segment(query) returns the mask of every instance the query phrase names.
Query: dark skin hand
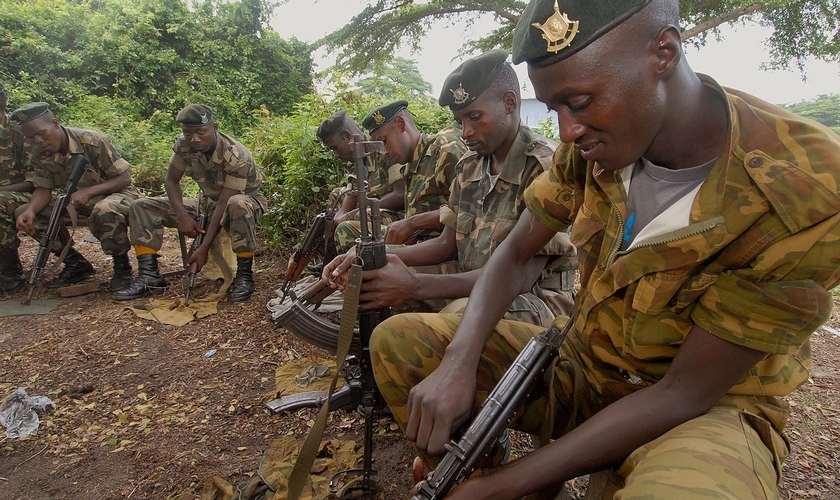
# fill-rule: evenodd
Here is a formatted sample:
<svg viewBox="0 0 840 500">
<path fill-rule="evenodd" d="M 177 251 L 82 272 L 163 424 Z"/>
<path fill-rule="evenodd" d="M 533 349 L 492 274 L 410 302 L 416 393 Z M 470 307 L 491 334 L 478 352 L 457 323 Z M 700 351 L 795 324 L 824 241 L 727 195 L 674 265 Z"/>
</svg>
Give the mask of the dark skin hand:
<svg viewBox="0 0 840 500">
<path fill-rule="evenodd" d="M 23 181 L 25 182 L 16 183 L 3 186 L 0 186 L 0 191 L 32 193 L 35 189 L 33 184 L 28 181 Z"/>
<path fill-rule="evenodd" d="M 443 226 L 439 221 L 440 213 L 438 209 L 433 211 L 418 214 L 408 218 L 393 222 L 387 226 L 385 237 L 386 244 L 402 244 L 409 240 L 413 234 L 420 230 L 425 229 L 439 228 Z"/>
</svg>

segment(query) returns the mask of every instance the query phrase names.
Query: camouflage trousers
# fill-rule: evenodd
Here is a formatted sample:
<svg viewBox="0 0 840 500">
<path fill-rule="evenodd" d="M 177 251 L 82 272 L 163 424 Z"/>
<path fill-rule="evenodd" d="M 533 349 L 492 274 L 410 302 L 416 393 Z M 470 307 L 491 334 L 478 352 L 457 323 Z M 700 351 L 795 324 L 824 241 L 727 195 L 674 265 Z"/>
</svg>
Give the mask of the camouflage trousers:
<svg viewBox="0 0 840 500">
<path fill-rule="evenodd" d="M 356 214 L 355 220 L 340 222 L 334 231 L 334 238 L 336 245 L 339 254 L 345 253 L 356 244 L 356 239 L 360 237 L 361 233 L 361 224 Z M 384 235 L 388 224 L 403 218 L 402 213 L 388 210 L 381 210 L 380 213 L 381 220 L 380 231 Z M 370 231 L 371 229 L 371 220 L 368 216 L 368 225 Z"/>
<path fill-rule="evenodd" d="M 108 255 L 125 255 L 131 248 L 128 237 L 128 217 L 130 204 L 140 196 L 136 190 L 131 189 L 123 192 L 91 198 L 88 204 L 75 210 L 79 216 L 87 218 L 87 225 L 92 235 L 99 240 L 103 252 Z M 35 234 L 32 236 L 39 240 L 47 229 L 54 206 L 55 199 L 37 215 L 35 221 Z M 56 239 L 56 243 L 53 247 L 53 251 L 59 251 L 70 239 L 70 245 L 74 244 L 66 226 L 62 226 Z M 22 207 L 17 210 L 17 216 L 26 208 Z M 69 225 L 69 218 L 65 218 Z"/>
<path fill-rule="evenodd" d="M 13 250 L 18 248 L 20 244 L 20 240 L 18 237 L 18 231 L 16 227 L 16 211 L 21 207 L 29 203 L 30 197 L 30 193 L 7 191 L 0 191 L 0 248 Z"/>
<path fill-rule="evenodd" d="M 768 403 L 746 396 L 728 396 L 705 414 L 688 421 L 634 451 L 616 470 L 625 483 L 614 498 L 679 499 L 775 499 L 779 497 L 777 484 L 781 475 L 781 464 L 788 453 L 787 442 L 759 412 Z M 640 388 L 630 384 L 619 372 L 592 362 L 579 341 L 570 334 L 560 350 L 561 355 L 512 424 L 513 428 L 539 436 L 542 443 L 562 436 L 620 397 Z M 409 313 L 391 317 L 376 327 L 370 341 L 371 358 L 376 382 L 400 427 L 405 430 L 408 391 L 438 367 L 460 321 L 461 315 Z M 543 328 L 518 322 L 502 320 L 497 326 L 484 348 L 476 379 L 475 412 L 530 338 L 541 332 Z M 440 458 L 421 455 L 432 469 Z"/>
<path fill-rule="evenodd" d="M 131 226 L 130 236 L 132 245 L 139 245 L 158 250 L 163 246 L 163 227 L 178 227 L 177 217 L 167 197 L 142 198 L 131 204 L 130 214 Z M 238 194 L 230 197 L 221 220 L 221 226 L 227 230 L 231 238 L 233 253 L 256 252 L 256 225 L 263 211 L 259 203 L 250 195 Z M 198 211 L 197 199 L 186 198 L 182 201 L 188 213 L 193 217 L 197 217 Z M 202 211 L 211 217 L 216 208 L 216 203 L 212 200 L 204 198 Z"/>
</svg>

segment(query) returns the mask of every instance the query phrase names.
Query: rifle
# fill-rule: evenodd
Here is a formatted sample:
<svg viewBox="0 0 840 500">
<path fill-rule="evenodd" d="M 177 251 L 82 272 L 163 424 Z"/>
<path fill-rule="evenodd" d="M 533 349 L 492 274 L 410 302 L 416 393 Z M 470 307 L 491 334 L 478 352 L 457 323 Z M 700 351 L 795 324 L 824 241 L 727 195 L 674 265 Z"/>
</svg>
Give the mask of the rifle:
<svg viewBox="0 0 840 500">
<path fill-rule="evenodd" d="M 76 191 L 77 185 L 88 163 L 87 158 L 80 154 L 74 154 L 67 164 L 70 174 L 64 191 L 56 197 L 55 204 L 48 223 L 47 230 L 43 233 L 30 277 L 29 282 L 30 289 L 27 298 L 21 301 L 21 305 L 30 306 L 39 272 L 46 266 L 48 257 L 63 222 L 62 215 L 69 203 L 71 195 Z"/>
<path fill-rule="evenodd" d="M 332 242 L 333 230 L 332 226 L 333 222 L 334 212 L 332 208 L 326 211 L 321 213 L 316 216 L 310 229 L 300 246 L 295 252 L 292 258 L 292 264 L 287 269 L 284 276 L 283 291 L 281 302 L 282 303 L 290 292 L 294 284 L 299 278 L 314 254 L 323 244 L 325 261 Z"/>
<path fill-rule="evenodd" d="M 326 404 L 329 413 L 338 409 L 355 408 L 365 416 L 365 437 L 363 463 L 362 469 L 351 469 L 339 472 L 330 482 L 332 491 L 339 475 L 361 475 L 361 486 L 344 487 L 343 492 L 358 491 L 364 492 L 371 491 L 372 459 L 373 413 L 383 408 L 384 404 L 374 380 L 369 350 L 370 337 L 375 326 L 390 315 L 390 307 L 358 312 L 358 335 L 351 344 L 351 352 L 355 352 L 344 360 L 346 384 L 331 396 L 321 391 L 298 394 L 282 397 L 267 404 L 273 414 L 305 407 L 323 408 Z M 356 240 L 357 258 L 363 270 L 378 269 L 387 264 L 384 237 L 381 231 L 378 199 L 367 199 L 364 184 L 365 157 L 375 151 L 384 150 L 384 143 L 376 141 L 366 142 L 361 135 L 355 135 L 351 144 L 356 172 L 356 188 L 361 234 Z M 367 213 L 370 205 L 372 228 L 368 228 Z M 310 435 L 298 458 L 304 456 Z M 293 478 L 300 466 L 296 462 Z M 310 464 L 305 466 L 308 475 Z"/>
<path fill-rule="evenodd" d="M 441 500 L 456 486 L 467 479 L 489 454 L 503 432 L 508 426 L 536 383 L 558 353 L 558 349 L 572 325 L 570 318 L 561 331 L 553 326 L 530 340 L 481 406 L 478 414 L 461 438 L 456 443 L 454 440 L 445 446 L 447 452 L 443 459 L 426 481 L 420 484 L 418 494 L 411 500 Z"/>
<path fill-rule="evenodd" d="M 201 229 L 206 231 L 206 227 L 208 219 L 206 213 L 202 213 L 201 206 L 201 192 L 199 189 L 197 204 L 197 224 Z M 185 293 L 185 300 L 184 305 L 188 306 L 197 271 L 191 266 L 189 274 L 188 282 Z M 192 254 L 203 242 L 204 233 L 198 231 L 191 246 L 190 254 Z"/>
</svg>

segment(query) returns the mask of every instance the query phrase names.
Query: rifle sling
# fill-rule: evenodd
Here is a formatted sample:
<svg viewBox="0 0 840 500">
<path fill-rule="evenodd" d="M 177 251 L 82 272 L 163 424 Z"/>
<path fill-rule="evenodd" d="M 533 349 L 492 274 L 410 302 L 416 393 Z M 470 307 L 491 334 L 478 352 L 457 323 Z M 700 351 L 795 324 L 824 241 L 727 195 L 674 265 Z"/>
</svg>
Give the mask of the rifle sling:
<svg viewBox="0 0 840 500">
<path fill-rule="evenodd" d="M 314 424 L 301 449 L 289 479 L 288 500 L 297 500 L 310 476 L 311 468 L 318 451 L 329 411 L 330 400 L 336 388 L 339 372 L 339 368 L 349 354 L 355 324 L 358 312 L 360 288 L 362 281 L 362 267 L 354 263 L 349 272 L 348 283 L 344 293 L 344 299 L 336 356 L 336 371 L 331 382 L 327 395 L 327 400 L 321 407 L 316 417 Z"/>
</svg>

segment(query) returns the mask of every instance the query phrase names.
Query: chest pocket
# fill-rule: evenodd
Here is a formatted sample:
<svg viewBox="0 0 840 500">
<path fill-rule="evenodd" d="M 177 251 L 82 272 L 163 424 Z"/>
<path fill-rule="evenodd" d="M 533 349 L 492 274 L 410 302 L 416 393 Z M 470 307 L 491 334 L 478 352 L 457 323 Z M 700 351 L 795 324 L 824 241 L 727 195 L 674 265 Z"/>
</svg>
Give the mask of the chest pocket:
<svg viewBox="0 0 840 500">
<path fill-rule="evenodd" d="M 516 224 L 517 220 L 516 218 L 508 216 L 500 216 L 495 220 L 493 229 L 489 238 L 498 244 L 499 243 L 506 239 Z"/>
</svg>

